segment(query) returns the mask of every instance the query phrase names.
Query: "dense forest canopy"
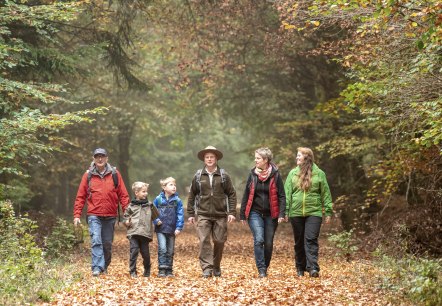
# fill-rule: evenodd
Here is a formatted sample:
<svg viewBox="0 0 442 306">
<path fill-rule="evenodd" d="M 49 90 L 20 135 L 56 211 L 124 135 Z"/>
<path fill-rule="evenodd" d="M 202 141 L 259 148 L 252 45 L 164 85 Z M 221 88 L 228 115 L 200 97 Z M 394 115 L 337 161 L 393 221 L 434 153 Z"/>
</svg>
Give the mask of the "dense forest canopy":
<svg viewBox="0 0 442 306">
<path fill-rule="evenodd" d="M 101 145 L 110 151 L 110 163 L 118 167 L 128 187 L 135 179 L 151 182 L 151 197 L 159 192 L 159 179 L 174 175 L 183 198 L 193 175 L 202 163 L 196 159 L 196 152 L 208 145 L 214 145 L 226 154 L 221 164 L 232 176 L 240 194 L 248 172 L 253 165 L 253 151 L 260 146 L 270 146 L 284 177 L 293 166 L 297 146 L 308 146 L 314 150 L 317 162 L 327 174 L 335 201 L 335 208 L 345 228 L 358 228 L 367 233 L 381 229 L 388 231 L 401 221 L 414 242 L 412 251 L 425 250 L 439 254 L 441 244 L 442 155 L 440 142 L 442 137 L 442 4 L 438 1 L 342 1 L 238 0 L 208 1 L 54 1 L 0 1 L 0 192 L 1 199 L 11 199 L 17 209 L 46 211 L 69 216 L 80 178 L 91 161 L 93 149 Z"/>
</svg>

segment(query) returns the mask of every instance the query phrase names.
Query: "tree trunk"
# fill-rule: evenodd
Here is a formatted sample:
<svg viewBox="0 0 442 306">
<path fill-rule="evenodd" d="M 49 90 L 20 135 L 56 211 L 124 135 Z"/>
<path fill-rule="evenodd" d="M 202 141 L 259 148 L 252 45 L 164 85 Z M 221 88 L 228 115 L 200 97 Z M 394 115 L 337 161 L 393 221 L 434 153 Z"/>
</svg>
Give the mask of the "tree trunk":
<svg viewBox="0 0 442 306">
<path fill-rule="evenodd" d="M 130 186 L 128 167 L 129 162 L 130 158 L 130 154 L 129 150 L 130 142 L 133 130 L 133 124 L 128 124 L 123 123 L 119 125 L 118 140 L 119 151 L 118 162 L 118 170 L 122 176 L 124 182 L 129 192 Z"/>
</svg>

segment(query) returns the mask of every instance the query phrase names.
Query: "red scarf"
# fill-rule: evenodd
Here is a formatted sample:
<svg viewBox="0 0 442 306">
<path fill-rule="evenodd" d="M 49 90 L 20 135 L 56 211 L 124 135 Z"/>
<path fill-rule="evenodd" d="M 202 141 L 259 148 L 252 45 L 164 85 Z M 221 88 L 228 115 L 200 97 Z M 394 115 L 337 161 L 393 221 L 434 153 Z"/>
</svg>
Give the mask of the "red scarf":
<svg viewBox="0 0 442 306">
<path fill-rule="evenodd" d="M 272 167 L 270 163 L 268 167 L 266 170 L 258 169 L 260 168 L 255 168 L 255 172 L 257 175 L 260 181 L 265 181 L 270 175 L 272 171 Z"/>
</svg>

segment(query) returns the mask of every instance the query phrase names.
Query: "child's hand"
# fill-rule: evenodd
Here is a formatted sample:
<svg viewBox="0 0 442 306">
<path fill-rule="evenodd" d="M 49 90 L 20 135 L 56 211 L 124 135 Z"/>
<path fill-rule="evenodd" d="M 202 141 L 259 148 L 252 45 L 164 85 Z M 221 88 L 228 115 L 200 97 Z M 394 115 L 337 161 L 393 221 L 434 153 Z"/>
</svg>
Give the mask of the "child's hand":
<svg viewBox="0 0 442 306">
<path fill-rule="evenodd" d="M 175 236 L 179 235 L 180 234 L 180 230 L 175 230 Z"/>
<path fill-rule="evenodd" d="M 160 219 L 157 223 L 158 226 L 162 225 L 162 221 Z"/>
</svg>

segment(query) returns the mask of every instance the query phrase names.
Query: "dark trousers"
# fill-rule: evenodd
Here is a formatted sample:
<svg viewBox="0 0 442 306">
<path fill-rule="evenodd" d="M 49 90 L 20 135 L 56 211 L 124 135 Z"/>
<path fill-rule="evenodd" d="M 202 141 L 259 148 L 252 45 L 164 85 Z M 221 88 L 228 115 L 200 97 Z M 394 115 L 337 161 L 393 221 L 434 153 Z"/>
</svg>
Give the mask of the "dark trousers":
<svg viewBox="0 0 442 306">
<path fill-rule="evenodd" d="M 295 256 L 295 261 L 297 270 L 306 271 L 315 270 L 320 271 L 318 263 L 318 256 L 319 248 L 318 239 L 322 221 L 322 217 L 312 216 L 308 216 L 306 217 L 291 217 L 290 222 L 292 226 L 295 244 L 294 246 Z"/>
<path fill-rule="evenodd" d="M 133 235 L 130 239 L 130 259 L 129 263 L 130 273 L 137 273 L 136 267 L 137 259 L 140 252 L 143 259 L 144 274 L 150 274 L 151 263 L 150 258 L 149 246 L 150 240 L 146 237 L 137 235 Z"/>
</svg>

